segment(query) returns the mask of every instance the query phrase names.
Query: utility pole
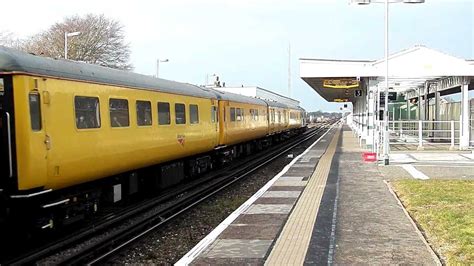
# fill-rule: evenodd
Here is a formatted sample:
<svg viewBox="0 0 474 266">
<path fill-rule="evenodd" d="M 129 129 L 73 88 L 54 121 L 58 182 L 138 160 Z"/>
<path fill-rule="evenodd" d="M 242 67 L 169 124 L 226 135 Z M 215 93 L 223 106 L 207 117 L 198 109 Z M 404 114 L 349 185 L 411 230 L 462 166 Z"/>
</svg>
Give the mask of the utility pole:
<svg viewBox="0 0 474 266">
<path fill-rule="evenodd" d="M 291 99 L 291 44 L 289 41 L 288 48 L 288 95 Z"/>
</svg>

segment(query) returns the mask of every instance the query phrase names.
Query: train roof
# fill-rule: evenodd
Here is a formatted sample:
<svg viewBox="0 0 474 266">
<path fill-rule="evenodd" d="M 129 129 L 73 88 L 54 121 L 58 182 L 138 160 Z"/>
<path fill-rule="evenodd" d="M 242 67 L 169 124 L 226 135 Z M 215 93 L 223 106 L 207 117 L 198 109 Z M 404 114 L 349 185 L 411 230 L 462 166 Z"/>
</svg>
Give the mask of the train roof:
<svg viewBox="0 0 474 266">
<path fill-rule="evenodd" d="M 290 106 L 286 104 L 279 102 L 268 100 L 262 100 L 265 101 L 268 105 L 268 106 L 272 107 L 285 108 L 289 108 Z"/>
<path fill-rule="evenodd" d="M 233 101 L 236 102 L 252 104 L 259 105 L 267 106 L 267 104 L 264 100 L 256 98 L 228 92 L 219 90 L 215 88 L 213 89 L 212 89 L 215 93 L 218 99 L 223 100 Z"/>
<path fill-rule="evenodd" d="M 76 61 L 61 59 L 54 59 L 41 56 L 37 56 L 12 49 L 0 46 L 0 72 L 22 72 L 35 75 L 55 77 L 66 79 L 78 80 L 111 85 L 115 85 L 141 89 L 186 95 L 204 98 L 216 98 L 215 93 L 211 91 L 192 84 L 178 82 L 162 79 L 126 71 L 109 68 Z"/>
</svg>

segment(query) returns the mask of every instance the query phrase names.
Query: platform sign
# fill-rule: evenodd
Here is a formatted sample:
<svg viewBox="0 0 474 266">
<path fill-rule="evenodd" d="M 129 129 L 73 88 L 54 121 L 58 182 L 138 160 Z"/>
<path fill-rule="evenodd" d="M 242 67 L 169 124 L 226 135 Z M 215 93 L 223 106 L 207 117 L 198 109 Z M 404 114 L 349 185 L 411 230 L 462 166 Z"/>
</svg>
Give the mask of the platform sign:
<svg viewBox="0 0 474 266">
<path fill-rule="evenodd" d="M 344 89 L 356 88 L 359 87 L 359 81 L 356 79 L 326 79 L 324 80 L 323 81 L 323 87 L 327 88 Z"/>
<path fill-rule="evenodd" d="M 391 101 L 395 101 L 397 98 L 397 93 L 395 92 L 389 92 L 388 94 L 388 98 L 389 102 Z M 380 103 L 383 104 L 385 103 L 385 96 L 384 92 L 381 92 L 380 95 Z"/>
<path fill-rule="evenodd" d="M 354 96 L 357 97 L 361 97 L 362 95 L 362 90 L 355 90 L 354 92 Z"/>
<path fill-rule="evenodd" d="M 334 99 L 334 102 L 348 102 L 348 99 L 343 99 L 338 98 Z"/>
</svg>

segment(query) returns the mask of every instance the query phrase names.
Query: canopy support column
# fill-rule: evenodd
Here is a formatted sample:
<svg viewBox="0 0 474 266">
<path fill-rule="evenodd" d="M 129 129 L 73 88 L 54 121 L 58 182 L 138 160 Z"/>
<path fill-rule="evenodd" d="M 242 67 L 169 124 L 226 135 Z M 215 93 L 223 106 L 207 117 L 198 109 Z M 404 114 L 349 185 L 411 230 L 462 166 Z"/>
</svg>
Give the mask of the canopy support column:
<svg viewBox="0 0 474 266">
<path fill-rule="evenodd" d="M 465 150 L 469 148 L 470 136 L 469 127 L 470 117 L 469 94 L 468 90 L 469 82 L 467 78 L 464 78 L 463 82 L 461 86 L 461 110 L 460 133 L 460 142 L 459 146 L 460 150 Z"/>
<path fill-rule="evenodd" d="M 421 87 L 419 87 L 418 90 L 418 120 L 424 120 L 424 104 L 422 100 L 422 93 L 423 91 Z"/>
<path fill-rule="evenodd" d="M 372 150 L 373 152 L 374 150 L 375 134 L 375 123 L 376 95 L 376 91 L 372 88 L 370 80 L 368 82 L 367 89 L 367 93 L 368 109 L 367 118 L 368 116 L 367 122 L 368 136 L 366 144 L 367 144 L 367 148 Z"/>
<path fill-rule="evenodd" d="M 406 109 L 407 111 L 406 120 L 409 120 L 407 121 L 411 120 L 411 102 L 409 98 L 407 96 L 406 103 L 407 109 Z"/>
</svg>

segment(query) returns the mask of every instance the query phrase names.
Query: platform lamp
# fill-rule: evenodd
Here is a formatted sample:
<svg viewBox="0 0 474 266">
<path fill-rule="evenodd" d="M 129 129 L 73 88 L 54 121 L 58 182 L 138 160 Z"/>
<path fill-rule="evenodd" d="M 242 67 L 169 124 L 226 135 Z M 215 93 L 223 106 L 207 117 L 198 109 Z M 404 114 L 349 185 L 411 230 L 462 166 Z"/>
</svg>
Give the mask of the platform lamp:
<svg viewBox="0 0 474 266">
<path fill-rule="evenodd" d="M 72 37 L 77 36 L 81 34 L 82 33 L 78 31 L 76 32 L 70 32 L 72 33 L 65 32 L 64 35 L 64 58 L 67 59 L 68 57 L 68 37 Z"/>
<path fill-rule="evenodd" d="M 156 76 L 158 79 L 159 75 L 159 67 L 160 63 L 164 63 L 169 62 L 169 59 L 164 59 L 160 60 L 162 59 L 157 59 L 156 72 Z"/>
<path fill-rule="evenodd" d="M 389 84 L 388 69 L 389 45 L 388 41 L 389 13 L 389 4 L 396 3 L 418 4 L 426 2 L 423 0 L 386 0 L 382 1 L 368 0 L 350 0 L 350 3 L 360 5 L 367 5 L 373 3 L 385 3 L 385 80 L 384 95 L 385 105 L 383 114 L 384 122 L 384 141 L 383 145 L 384 161 L 384 165 L 389 165 L 389 155 L 388 157 L 389 149 L 389 143 L 388 120 L 388 94 Z"/>
</svg>

